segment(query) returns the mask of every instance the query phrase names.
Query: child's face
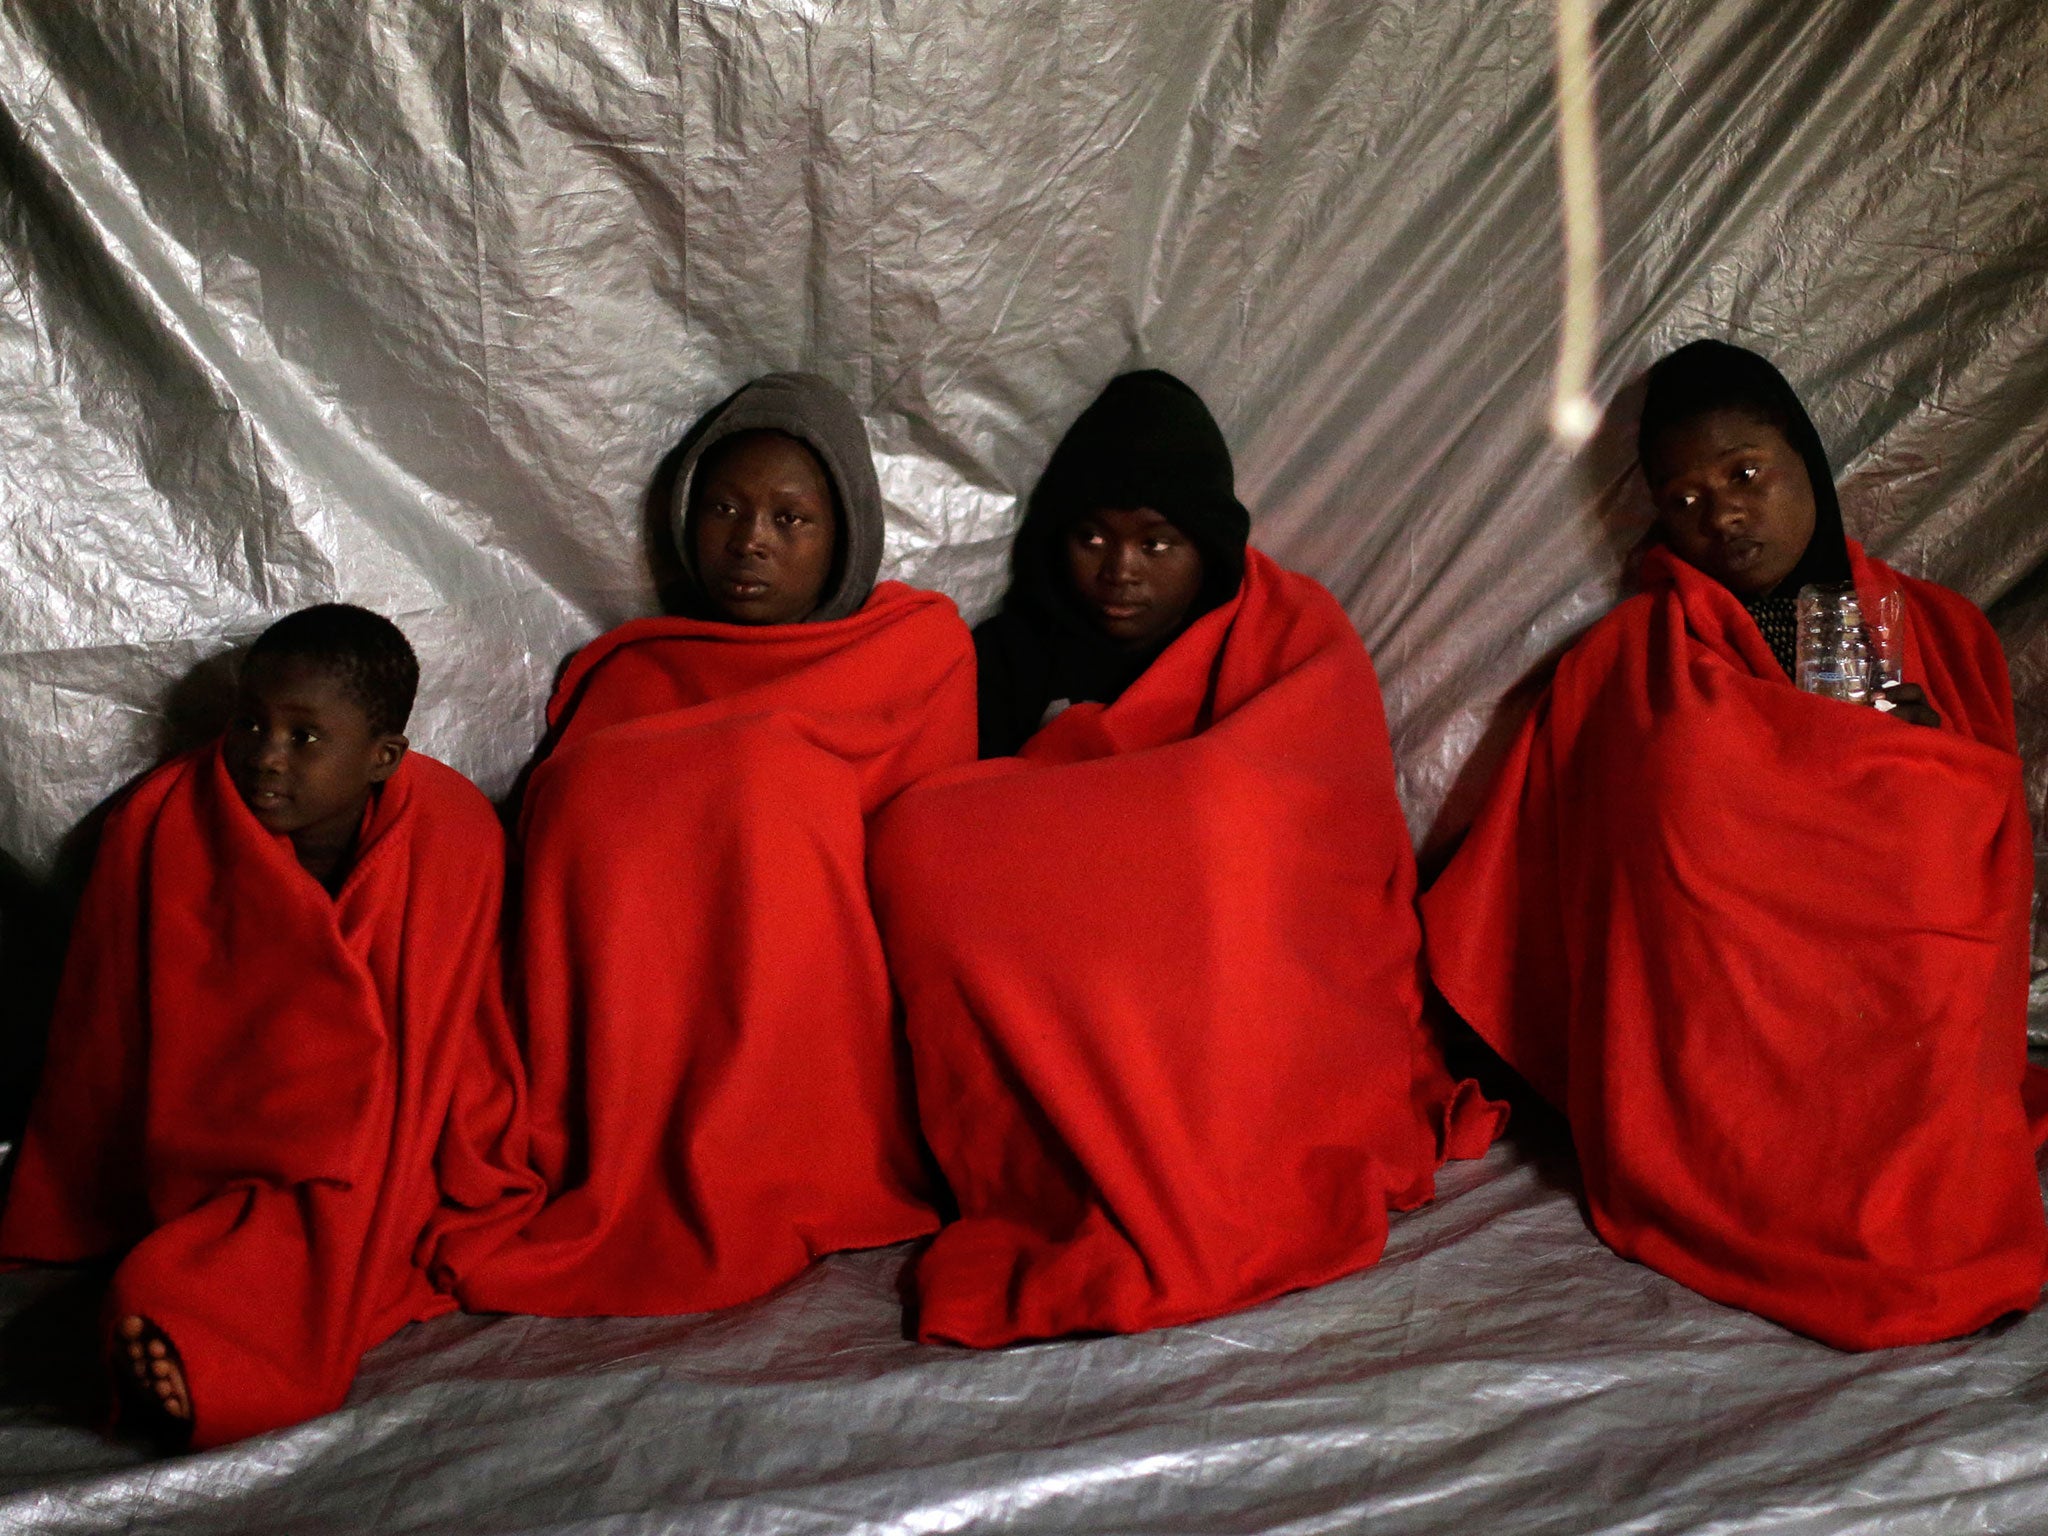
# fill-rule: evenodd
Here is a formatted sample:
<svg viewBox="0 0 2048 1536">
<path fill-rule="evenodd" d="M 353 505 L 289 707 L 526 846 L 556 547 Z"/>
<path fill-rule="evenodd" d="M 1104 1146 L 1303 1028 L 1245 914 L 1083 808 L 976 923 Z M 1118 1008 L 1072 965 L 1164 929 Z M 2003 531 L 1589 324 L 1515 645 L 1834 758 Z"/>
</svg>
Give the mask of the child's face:
<svg viewBox="0 0 2048 1536">
<path fill-rule="evenodd" d="M 1127 647 L 1139 650 L 1172 637 L 1202 588 L 1203 566 L 1199 549 L 1166 517 L 1152 508 L 1104 509 L 1080 517 L 1070 530 L 1067 542 L 1068 569 L 1076 591 L 1106 635 Z"/>
<path fill-rule="evenodd" d="M 782 433 L 761 431 L 733 438 L 698 475 L 692 490 L 689 524 L 698 576 L 719 616 L 729 622 L 756 625 L 800 622 L 816 609 L 831 571 L 836 535 L 833 488 L 821 464 L 806 445 Z"/>
<path fill-rule="evenodd" d="M 355 832 L 371 787 L 390 778 L 406 751 L 405 737 L 373 732 L 368 716 L 332 670 L 304 657 L 260 657 L 244 670 L 236 712 L 225 739 L 225 762 L 235 787 L 260 824 L 272 832 L 292 836 L 296 844 L 344 843 Z"/>
</svg>

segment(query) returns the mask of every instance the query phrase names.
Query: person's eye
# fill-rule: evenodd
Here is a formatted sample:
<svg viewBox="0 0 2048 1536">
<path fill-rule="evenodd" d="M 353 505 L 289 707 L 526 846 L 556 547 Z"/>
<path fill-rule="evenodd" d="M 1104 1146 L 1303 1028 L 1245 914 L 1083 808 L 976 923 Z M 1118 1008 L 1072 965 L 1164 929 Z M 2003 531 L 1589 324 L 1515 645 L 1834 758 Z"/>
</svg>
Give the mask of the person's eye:
<svg viewBox="0 0 2048 1536">
<path fill-rule="evenodd" d="M 1740 483 L 1746 484 L 1754 480 L 1760 472 L 1758 466 L 1751 464 L 1744 464 L 1737 469 L 1735 478 Z"/>
<path fill-rule="evenodd" d="M 306 746 L 318 743 L 321 739 L 318 733 L 309 727 L 300 727 L 293 730 L 291 738 L 295 745 Z"/>
<path fill-rule="evenodd" d="M 1154 556 L 1162 555 L 1172 547 L 1170 542 L 1162 538 L 1153 538 L 1145 541 L 1144 548 L 1147 553 Z"/>
<path fill-rule="evenodd" d="M 781 509 L 776 512 L 775 521 L 782 526 L 794 528 L 810 521 L 799 512 L 789 509 Z"/>
<path fill-rule="evenodd" d="M 234 719 L 231 723 L 231 729 L 236 732 L 247 735 L 256 735 L 260 729 L 257 721 L 253 717 L 243 716 Z"/>
</svg>

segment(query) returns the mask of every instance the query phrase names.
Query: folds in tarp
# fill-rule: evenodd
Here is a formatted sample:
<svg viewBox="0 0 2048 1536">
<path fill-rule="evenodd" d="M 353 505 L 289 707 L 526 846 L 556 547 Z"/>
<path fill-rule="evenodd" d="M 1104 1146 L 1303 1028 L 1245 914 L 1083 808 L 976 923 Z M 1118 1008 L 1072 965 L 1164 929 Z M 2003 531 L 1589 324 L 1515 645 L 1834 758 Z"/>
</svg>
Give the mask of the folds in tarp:
<svg viewBox="0 0 2048 1536">
<path fill-rule="evenodd" d="M 2036 828 L 2048 781 L 2048 288 L 2041 283 L 2048 13 L 2033 0 L 1611 0 L 1599 10 L 1607 290 L 1598 388 L 1618 409 L 1583 453 L 1553 448 L 1543 430 L 1560 290 L 1546 0 L 834 0 L 154 0 L 0 0 L 0 824 L 7 954 L 40 946 L 41 880 L 87 808 L 211 721 L 221 650 L 289 607 L 336 595 L 394 614 L 426 669 L 414 741 L 500 792 L 532 749 L 552 672 L 577 644 L 654 606 L 658 465 L 690 422 L 749 376 L 803 366 L 842 383 L 866 413 L 892 518 L 883 574 L 943 588 L 973 617 L 993 605 L 1019 500 L 1076 412 L 1120 369 L 1166 366 L 1199 388 L 1229 436 L 1259 547 L 1329 586 L 1361 630 L 1382 682 L 1404 805 L 1428 873 L 1514 732 L 1518 683 L 1608 607 L 1645 520 L 1628 425 L 1640 370 L 1680 339 L 1721 334 L 1771 354 L 1807 401 L 1843 475 L 1848 529 L 1887 561 L 1983 604 L 2008 648 Z M 0 1518 L 24 1529 L 543 1529 L 591 1519 L 785 1531 L 897 1527 L 1397 1530 L 2022 1529 L 2041 1525 L 2042 1318 L 2001 1335 L 1854 1364 L 1605 1255 L 1547 1169 L 1503 1154 L 1429 1210 L 1401 1218 L 1379 1269 L 1215 1327 L 929 1363 L 902 1340 L 892 1258 L 835 1260 L 756 1313 L 688 1325 L 433 1324 L 385 1346 L 351 1411 L 174 1474 L 97 1475 L 113 1455 L 49 1408 L 6 1409 L 0 1468 L 22 1493 Z M 48 1327 L 41 1303 L 0 1324 L 9 1378 Z"/>
<path fill-rule="evenodd" d="M 657 465 L 690 422 L 749 376 L 803 366 L 845 385 L 867 416 L 892 517 L 884 574 L 945 589 L 973 619 L 999 594 L 1007 535 L 1056 434 L 1116 371 L 1168 366 L 1203 392 L 1232 443 L 1260 547 L 1334 590 L 1381 670 L 1409 820 L 1430 855 L 1472 813 L 1501 695 L 1612 602 L 1621 555 L 1641 533 L 1626 390 L 1650 359 L 1683 337 L 1724 334 L 1773 355 L 1803 394 L 1845 477 L 1849 531 L 1902 570 L 1950 585 L 1992 611 L 2012 656 L 2033 805 L 2048 792 L 2048 358 L 2039 270 L 2048 17 L 2027 0 L 1875 8 L 1839 0 L 1614 0 L 1599 16 L 1607 292 L 1599 389 L 1621 409 L 1584 453 L 1554 449 L 1543 430 L 1560 288 L 1547 0 L 1261 0 L 1197 7 L 1160 0 L 533 3 L 12 0 L 0 7 L 0 165 L 8 280 L 0 286 L 0 556 L 14 597 L 0 613 L 0 849 L 35 877 L 85 810 L 205 722 L 214 675 L 194 668 L 283 609 L 337 595 L 397 615 L 425 658 L 418 743 L 500 792 L 531 749 L 552 669 L 581 641 L 652 606 L 662 510 L 646 505 Z"/>
</svg>

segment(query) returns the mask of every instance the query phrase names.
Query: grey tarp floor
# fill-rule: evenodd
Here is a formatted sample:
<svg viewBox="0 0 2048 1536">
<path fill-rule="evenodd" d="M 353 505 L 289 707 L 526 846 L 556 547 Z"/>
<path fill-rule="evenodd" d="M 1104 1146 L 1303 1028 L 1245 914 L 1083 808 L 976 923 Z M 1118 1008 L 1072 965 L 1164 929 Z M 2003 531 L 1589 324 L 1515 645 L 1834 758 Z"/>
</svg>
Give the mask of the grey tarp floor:
<svg viewBox="0 0 2048 1536">
<path fill-rule="evenodd" d="M 208 1455 L 154 1461 L 86 1430 L 73 1365 L 93 1296 L 80 1276 L 47 1272 L 0 1277 L 0 1529 L 9 1532 L 747 1532 L 1663 1532 L 2048 1532 L 2048 1315 L 2040 1314 L 1949 1345 L 1845 1356 L 1703 1299 L 1604 1250 L 1584 1224 L 1564 1151 L 1504 1144 L 1481 1162 L 1447 1168 L 1436 1205 L 1396 1220 L 1386 1259 L 1373 1271 L 1200 1327 L 977 1354 L 905 1341 L 899 1289 L 907 1248 L 835 1257 L 766 1301 L 722 1315 L 629 1323 L 453 1317 L 409 1329 L 370 1356 L 347 1408 L 318 1421 Z"/>
</svg>

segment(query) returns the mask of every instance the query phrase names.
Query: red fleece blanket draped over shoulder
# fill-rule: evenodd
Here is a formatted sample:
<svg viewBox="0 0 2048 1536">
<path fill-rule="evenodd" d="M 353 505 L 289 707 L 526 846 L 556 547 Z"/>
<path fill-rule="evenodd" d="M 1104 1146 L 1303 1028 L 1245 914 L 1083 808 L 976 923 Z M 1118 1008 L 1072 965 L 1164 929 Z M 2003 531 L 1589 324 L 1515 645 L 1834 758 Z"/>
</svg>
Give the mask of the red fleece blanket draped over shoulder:
<svg viewBox="0 0 2048 1536">
<path fill-rule="evenodd" d="M 1477 1156 L 1497 1129 L 1500 1110 L 1451 1080 L 1421 1023 L 1412 848 L 1398 805 L 1382 704 L 1364 647 L 1328 593 L 1252 551 L 1240 595 L 1189 628 L 1113 706 L 1073 705 L 1031 740 L 1022 754 L 937 778 L 906 793 L 878 818 L 869 868 L 893 975 L 905 1001 L 922 1125 L 961 1207 L 916 1267 L 920 1336 L 981 1346 L 1081 1331 L 1130 1331 L 1207 1317 L 1372 1264 L 1385 1244 L 1388 1210 L 1426 1201 L 1443 1156 Z"/>
<path fill-rule="evenodd" d="M 333 898 L 298 864 L 288 839 L 264 831 L 237 796 L 215 746 L 171 762 L 142 781 L 109 815 L 69 953 L 43 1081 L 15 1167 L 0 1238 L 5 1257 L 63 1262 L 128 1250 L 111 1285 L 110 1316 L 141 1313 L 162 1327 L 181 1355 L 201 1447 L 297 1421 L 339 1405 L 364 1351 L 406 1323 L 450 1310 L 443 1269 L 449 1245 L 493 1242 L 539 1203 L 539 1183 L 527 1167 L 515 1050 L 501 1004 L 498 939 L 504 840 L 490 804 L 457 772 L 412 752 L 373 801 L 346 883 Z"/>
<path fill-rule="evenodd" d="M 547 1315 L 672 1314 L 729 1306 L 767 1292 L 824 1252 L 901 1241 L 936 1225 L 907 1096 L 907 1074 L 864 876 L 866 815 L 913 780 L 974 756 L 974 674 L 970 636 L 948 599 L 885 583 L 855 616 L 818 624 L 750 627 L 683 619 L 637 620 L 591 643 L 568 667 L 550 707 L 551 746 L 530 777 L 522 810 L 519 970 L 537 1160 L 553 1198 L 521 1236 L 476 1269 L 461 1291 L 466 1305 Z"/>
<path fill-rule="evenodd" d="M 1601 622 L 1564 658 L 1461 851 L 1422 902 L 1433 976 L 1453 1006 L 1571 1120 L 1596 1230 L 1611 1246 L 1708 1295 L 1844 1348 L 1878 1347 L 1957 1336 L 2038 1299 L 2048 1242 L 2022 1094 L 2031 874 L 2029 837 L 2005 663 L 1985 618 L 1955 593 L 1892 572 L 1849 546 L 1858 590 L 1903 592 L 1905 680 L 1920 684 L 1946 725 L 1927 729 L 1795 689 L 1733 594 L 1660 549 L 1645 560 L 1645 590 Z"/>
</svg>

